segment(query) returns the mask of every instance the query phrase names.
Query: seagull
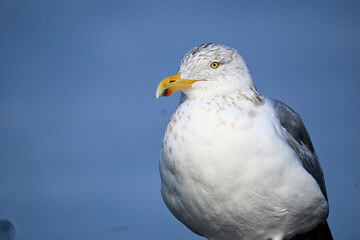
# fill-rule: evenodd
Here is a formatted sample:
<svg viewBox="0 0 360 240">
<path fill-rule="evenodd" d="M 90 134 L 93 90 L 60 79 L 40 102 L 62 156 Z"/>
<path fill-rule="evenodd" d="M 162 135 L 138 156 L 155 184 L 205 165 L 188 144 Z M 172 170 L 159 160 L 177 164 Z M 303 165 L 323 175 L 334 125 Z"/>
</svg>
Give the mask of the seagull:
<svg viewBox="0 0 360 240">
<path fill-rule="evenodd" d="M 169 96 L 178 91 L 182 92 L 179 106 L 172 116 L 164 134 L 159 160 L 161 180 L 161 191 L 164 202 L 173 215 L 193 232 L 210 240 L 240 240 L 244 239 L 275 240 L 330 240 L 332 236 L 327 221 L 329 206 L 323 173 L 316 153 L 304 124 L 298 114 L 284 103 L 260 95 L 255 87 L 247 65 L 239 53 L 233 48 L 217 44 L 205 44 L 194 48 L 182 59 L 179 73 L 166 78 L 160 82 L 156 91 L 156 97 Z"/>
</svg>

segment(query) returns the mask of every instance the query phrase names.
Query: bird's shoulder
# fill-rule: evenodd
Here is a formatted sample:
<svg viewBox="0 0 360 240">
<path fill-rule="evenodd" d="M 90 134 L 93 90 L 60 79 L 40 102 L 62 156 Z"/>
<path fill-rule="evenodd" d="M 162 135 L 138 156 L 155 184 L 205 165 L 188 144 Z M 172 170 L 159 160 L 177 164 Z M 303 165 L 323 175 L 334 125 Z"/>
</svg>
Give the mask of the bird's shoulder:
<svg viewBox="0 0 360 240">
<path fill-rule="evenodd" d="M 280 101 L 269 98 L 263 97 L 264 100 L 272 106 L 276 118 L 279 122 L 282 127 L 286 130 L 286 140 L 289 145 L 297 154 L 304 168 L 317 182 L 324 196 L 327 201 L 327 194 L 326 190 L 324 177 L 323 172 L 321 168 L 319 160 L 314 148 L 308 132 L 301 118 L 294 110 L 284 103 Z"/>
</svg>

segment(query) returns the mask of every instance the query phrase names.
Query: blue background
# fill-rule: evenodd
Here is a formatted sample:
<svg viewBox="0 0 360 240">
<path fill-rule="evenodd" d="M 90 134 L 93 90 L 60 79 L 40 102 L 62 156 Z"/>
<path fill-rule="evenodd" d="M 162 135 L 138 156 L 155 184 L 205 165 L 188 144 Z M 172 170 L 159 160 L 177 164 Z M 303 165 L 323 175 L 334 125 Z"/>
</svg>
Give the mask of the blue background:
<svg viewBox="0 0 360 240">
<path fill-rule="evenodd" d="M 170 117 L 179 102 L 179 92 L 168 98 L 155 99 L 155 91 L 158 83 L 165 77 L 177 73 L 180 61 L 187 51 L 200 44 L 210 42 L 226 44 L 239 50 L 249 65 L 255 84 L 261 94 L 284 101 L 301 115 L 308 129 L 324 170 L 330 203 L 329 223 L 335 239 L 352 239 L 360 235 L 358 220 L 360 213 L 360 147 L 359 142 L 360 124 L 360 1 L 234 1 L 84 1 L 56 1 L 0 0 L 0 218 L 12 220 L 16 229 L 16 240 L 35 239 L 127 239 L 204 239 L 195 235 L 174 218 L 161 199 L 158 159 L 163 134 Z"/>
</svg>

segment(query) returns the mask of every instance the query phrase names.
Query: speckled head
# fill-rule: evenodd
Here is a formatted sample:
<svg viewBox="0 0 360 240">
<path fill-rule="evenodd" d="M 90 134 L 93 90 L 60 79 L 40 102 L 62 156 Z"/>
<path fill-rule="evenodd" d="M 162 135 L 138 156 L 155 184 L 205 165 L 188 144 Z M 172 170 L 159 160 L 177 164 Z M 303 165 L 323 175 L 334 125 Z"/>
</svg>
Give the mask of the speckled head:
<svg viewBox="0 0 360 240">
<path fill-rule="evenodd" d="M 164 79 L 159 85 L 157 93 L 157 96 L 167 96 L 176 91 L 181 91 L 189 98 L 202 98 L 225 95 L 229 94 L 229 92 L 239 91 L 246 93 L 250 89 L 255 89 L 247 65 L 239 53 L 234 49 L 227 46 L 216 44 L 203 44 L 193 49 L 185 55 L 181 62 L 179 74 Z"/>
</svg>

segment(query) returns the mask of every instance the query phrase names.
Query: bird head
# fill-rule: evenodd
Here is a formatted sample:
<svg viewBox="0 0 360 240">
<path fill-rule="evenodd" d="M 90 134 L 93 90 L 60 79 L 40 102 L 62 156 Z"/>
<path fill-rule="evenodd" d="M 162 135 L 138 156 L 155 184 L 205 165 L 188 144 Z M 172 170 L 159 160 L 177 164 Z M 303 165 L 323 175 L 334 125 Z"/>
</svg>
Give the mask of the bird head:
<svg viewBox="0 0 360 240">
<path fill-rule="evenodd" d="M 228 94 L 233 91 L 245 91 L 254 86 L 247 66 L 240 54 L 233 48 L 217 44 L 205 44 L 196 47 L 186 54 L 184 58 L 182 59 L 179 73 L 173 76 L 167 77 L 159 83 L 156 93 L 156 97 L 165 96 L 170 96 L 173 92 L 181 91 L 189 98 L 198 98 L 219 96 Z"/>
</svg>

